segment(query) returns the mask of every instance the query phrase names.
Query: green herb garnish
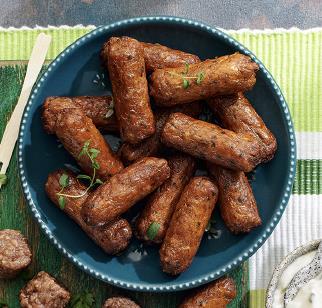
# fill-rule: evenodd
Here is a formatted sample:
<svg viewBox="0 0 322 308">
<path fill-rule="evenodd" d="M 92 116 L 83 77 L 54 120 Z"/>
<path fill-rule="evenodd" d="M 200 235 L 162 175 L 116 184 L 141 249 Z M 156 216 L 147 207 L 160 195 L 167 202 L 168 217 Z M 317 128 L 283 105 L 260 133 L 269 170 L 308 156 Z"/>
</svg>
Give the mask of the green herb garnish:
<svg viewBox="0 0 322 308">
<path fill-rule="evenodd" d="M 95 302 L 95 300 L 93 294 L 90 292 L 83 292 L 85 293 L 78 294 L 72 297 L 70 305 L 71 308 L 91 308 Z"/>
<path fill-rule="evenodd" d="M 152 222 L 149 227 L 147 231 L 147 236 L 150 240 L 154 240 L 154 239 L 156 236 L 161 226 L 160 224 L 156 222 Z"/>
<path fill-rule="evenodd" d="M 7 182 L 7 178 L 6 174 L 0 174 L 0 185 L 5 185 Z"/>
<path fill-rule="evenodd" d="M 61 209 L 64 209 L 66 201 L 65 199 L 66 197 L 71 198 L 80 198 L 86 195 L 89 190 L 94 186 L 98 184 L 104 183 L 98 178 L 96 178 L 96 170 L 100 170 L 100 166 L 96 159 L 100 152 L 99 150 L 94 148 L 90 148 L 90 141 L 86 141 L 83 146 L 78 156 L 79 158 L 85 155 L 90 159 L 93 170 L 92 177 L 84 174 L 77 175 L 77 179 L 89 180 L 89 184 L 82 194 L 74 195 L 64 194 L 64 190 L 69 184 L 69 178 L 67 174 L 63 173 L 60 178 L 59 181 L 61 189 L 57 194 L 58 198 L 58 202 Z"/>
<path fill-rule="evenodd" d="M 200 72 L 195 76 L 187 76 L 189 69 L 190 68 L 188 63 L 185 63 L 185 70 L 180 74 L 174 73 L 170 73 L 174 75 L 174 76 L 178 76 L 182 78 L 182 84 L 184 89 L 187 89 L 190 85 L 189 79 L 192 80 L 196 80 L 196 84 L 199 85 L 203 80 L 205 76 L 205 74 L 204 72 Z"/>
<path fill-rule="evenodd" d="M 197 74 L 197 78 L 196 83 L 199 85 L 202 81 L 204 78 L 204 73 L 203 72 L 200 72 Z"/>
</svg>

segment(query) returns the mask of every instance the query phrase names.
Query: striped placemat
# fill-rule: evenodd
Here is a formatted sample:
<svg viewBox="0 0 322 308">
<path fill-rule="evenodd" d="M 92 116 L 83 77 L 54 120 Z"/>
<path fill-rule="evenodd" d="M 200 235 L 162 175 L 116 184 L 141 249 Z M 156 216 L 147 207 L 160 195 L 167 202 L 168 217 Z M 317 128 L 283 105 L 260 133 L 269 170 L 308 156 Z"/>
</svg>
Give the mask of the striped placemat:
<svg viewBox="0 0 322 308">
<path fill-rule="evenodd" d="M 281 88 L 291 111 L 296 131 L 298 151 L 297 174 L 292 196 L 281 221 L 271 236 L 259 251 L 249 260 L 250 276 L 250 307 L 259 308 L 264 306 L 265 291 L 274 267 L 286 254 L 297 246 L 310 240 L 322 237 L 322 95 L 322 29 L 318 28 L 302 31 L 297 29 L 258 30 L 248 30 L 226 31 L 252 51 L 264 64 L 272 74 Z M 76 39 L 93 29 L 95 26 L 82 26 L 70 27 L 64 26 L 59 28 L 53 27 L 31 29 L 27 28 L 15 29 L 0 29 L 0 65 L 15 65 L 28 60 L 35 38 L 39 32 L 49 33 L 53 38 L 51 46 L 47 56 L 48 61 L 52 60 L 59 52 Z"/>
</svg>

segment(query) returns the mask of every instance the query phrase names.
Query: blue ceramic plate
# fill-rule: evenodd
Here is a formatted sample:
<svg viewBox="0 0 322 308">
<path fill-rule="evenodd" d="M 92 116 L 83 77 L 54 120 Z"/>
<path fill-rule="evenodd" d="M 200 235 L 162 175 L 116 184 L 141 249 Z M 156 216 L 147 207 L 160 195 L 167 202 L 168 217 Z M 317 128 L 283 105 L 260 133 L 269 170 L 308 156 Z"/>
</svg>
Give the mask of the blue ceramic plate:
<svg viewBox="0 0 322 308">
<path fill-rule="evenodd" d="M 210 281 L 222 275 L 249 258 L 266 240 L 281 217 L 290 195 L 295 171 L 295 138 L 289 110 L 278 86 L 259 60 L 248 50 L 233 39 L 219 30 L 194 21 L 170 17 L 142 17 L 123 21 L 98 28 L 77 41 L 60 54 L 50 65 L 35 87 L 24 113 L 19 140 L 19 160 L 20 174 L 24 192 L 32 213 L 48 237 L 57 248 L 75 264 L 95 277 L 123 288 L 154 291 L 170 291 L 190 288 Z M 278 149 L 274 159 L 270 162 L 257 168 L 252 186 L 263 222 L 262 226 L 246 235 L 232 235 L 224 226 L 216 211 L 217 227 L 222 232 L 218 239 L 205 237 L 197 254 L 190 268 L 178 277 L 173 278 L 163 274 L 160 268 L 158 250 L 154 248 L 146 248 L 133 241 L 128 250 L 121 256 L 112 258 L 107 256 L 87 237 L 85 233 L 62 212 L 53 205 L 45 195 L 44 184 L 49 173 L 67 164 L 76 165 L 65 150 L 60 147 L 55 137 L 46 135 L 42 128 L 41 117 L 41 106 L 46 96 L 101 95 L 109 93 L 110 85 L 104 70 L 100 65 L 99 54 L 102 45 L 109 37 L 127 35 L 142 41 L 158 43 L 195 54 L 204 59 L 233 53 L 237 51 L 248 55 L 260 65 L 255 88 L 246 95 L 277 138 Z M 119 140 L 115 137 L 106 136 L 107 140 L 116 148 Z"/>
</svg>

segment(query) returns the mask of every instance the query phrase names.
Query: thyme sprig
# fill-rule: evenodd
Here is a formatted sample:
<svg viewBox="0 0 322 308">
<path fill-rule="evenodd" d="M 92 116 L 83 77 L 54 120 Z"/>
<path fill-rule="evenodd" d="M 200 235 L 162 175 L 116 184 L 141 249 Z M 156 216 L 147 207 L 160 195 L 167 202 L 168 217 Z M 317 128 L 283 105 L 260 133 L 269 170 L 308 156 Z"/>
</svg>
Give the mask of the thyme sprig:
<svg viewBox="0 0 322 308">
<path fill-rule="evenodd" d="M 93 172 L 91 177 L 87 175 L 83 174 L 79 174 L 76 179 L 81 179 L 89 181 L 89 184 L 83 193 L 76 195 L 72 195 L 64 193 L 65 188 L 69 186 L 69 176 L 64 172 L 60 177 L 59 182 L 61 189 L 57 194 L 58 198 L 58 202 L 61 209 L 64 209 L 66 201 L 66 197 L 69 198 L 80 198 L 86 195 L 88 191 L 96 185 L 104 183 L 98 178 L 96 178 L 96 171 L 100 169 L 100 166 L 96 159 L 100 152 L 99 150 L 94 148 L 90 148 L 90 140 L 85 142 L 77 158 L 79 158 L 85 155 L 90 159 L 93 170 Z"/>
<path fill-rule="evenodd" d="M 181 74 L 173 73 L 171 73 L 175 76 L 178 76 L 182 78 L 183 88 L 186 89 L 190 86 L 190 81 L 188 80 L 195 80 L 198 85 L 202 82 L 205 76 L 205 73 L 201 71 L 202 72 L 198 72 L 196 76 L 187 76 L 189 69 L 190 68 L 188 63 L 185 64 L 185 69 Z"/>
</svg>

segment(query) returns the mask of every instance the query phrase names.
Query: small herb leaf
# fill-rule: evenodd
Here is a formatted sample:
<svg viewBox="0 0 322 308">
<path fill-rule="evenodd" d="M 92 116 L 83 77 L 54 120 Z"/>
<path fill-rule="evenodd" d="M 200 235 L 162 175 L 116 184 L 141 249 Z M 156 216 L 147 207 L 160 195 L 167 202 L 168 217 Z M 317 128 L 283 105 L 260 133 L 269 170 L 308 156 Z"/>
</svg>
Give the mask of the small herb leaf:
<svg viewBox="0 0 322 308">
<path fill-rule="evenodd" d="M 100 152 L 100 151 L 94 148 L 91 148 L 89 151 L 91 154 L 92 159 L 95 159 L 98 155 Z"/>
<path fill-rule="evenodd" d="M 106 114 L 105 117 L 106 118 L 107 118 L 111 117 L 114 113 L 114 109 L 109 109 Z"/>
<path fill-rule="evenodd" d="M 59 205 L 62 210 L 65 208 L 65 200 L 66 202 L 65 197 L 60 195 L 58 198 Z"/>
<path fill-rule="evenodd" d="M 91 308 L 95 302 L 93 294 L 90 292 L 83 292 L 85 293 L 75 295 L 72 299 L 70 304 L 71 308 Z"/>
<path fill-rule="evenodd" d="M 204 78 L 204 73 L 203 72 L 200 72 L 197 74 L 197 78 L 196 83 L 199 85 L 202 81 Z"/>
<path fill-rule="evenodd" d="M 183 79 L 183 88 L 186 89 L 188 88 L 190 84 L 188 80 L 187 79 Z"/>
<path fill-rule="evenodd" d="M 64 173 L 60 176 L 59 183 L 62 188 L 66 188 L 69 184 L 69 178 L 67 174 Z"/>
<path fill-rule="evenodd" d="M 7 182 L 7 176 L 4 174 L 0 174 L 0 185 L 5 185 Z"/>
<path fill-rule="evenodd" d="M 83 174 L 79 174 L 77 177 L 77 179 L 83 179 L 91 181 L 91 177 L 87 175 Z"/>
<path fill-rule="evenodd" d="M 183 74 L 186 75 L 188 73 L 189 69 L 189 64 L 187 63 L 185 63 L 185 70 Z"/>
<path fill-rule="evenodd" d="M 97 161 L 93 161 L 92 165 L 94 169 L 98 170 L 99 168 L 100 170 L 100 166 L 98 162 Z"/>
<path fill-rule="evenodd" d="M 95 182 L 95 184 L 103 184 L 103 181 L 98 178 L 97 178 Z"/>
<path fill-rule="evenodd" d="M 147 236 L 150 240 L 154 240 L 154 239 L 156 236 L 161 226 L 160 224 L 156 222 L 152 222 L 149 227 L 147 231 Z"/>
</svg>

